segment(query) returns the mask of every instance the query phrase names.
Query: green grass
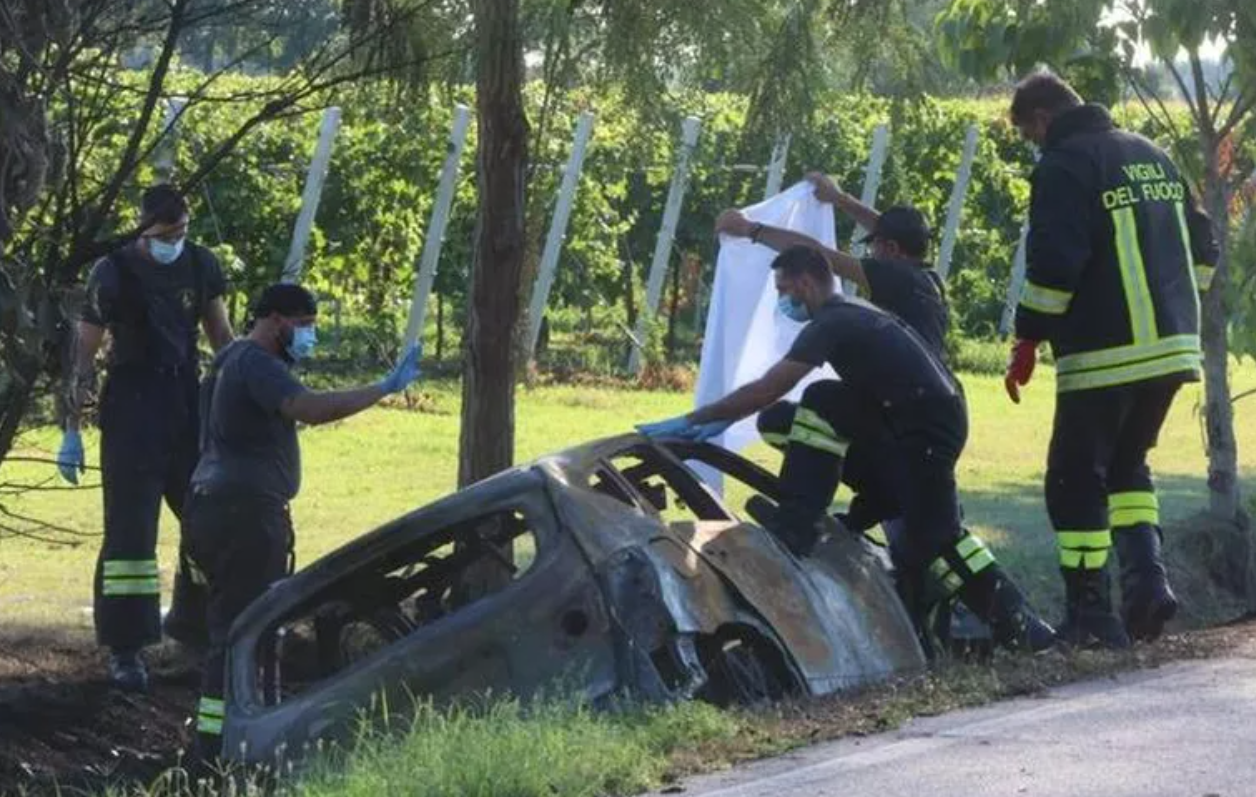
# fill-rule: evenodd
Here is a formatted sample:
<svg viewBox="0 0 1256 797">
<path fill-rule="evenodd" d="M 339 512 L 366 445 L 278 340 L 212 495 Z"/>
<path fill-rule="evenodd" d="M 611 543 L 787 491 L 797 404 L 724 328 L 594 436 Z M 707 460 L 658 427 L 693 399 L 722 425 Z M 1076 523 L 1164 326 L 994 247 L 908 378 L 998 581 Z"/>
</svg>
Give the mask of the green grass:
<svg viewBox="0 0 1256 797">
<path fill-rule="evenodd" d="M 455 384 L 426 382 L 412 397 L 418 411 L 381 407 L 339 424 L 302 430 L 304 485 L 294 505 L 299 563 L 306 563 L 401 513 L 451 492 L 456 482 L 459 396 Z M 1050 529 L 1041 498 L 1041 484 L 1053 402 L 1052 371 L 1041 369 L 1018 407 L 1007 401 L 998 376 L 966 375 L 972 433 L 958 473 L 968 524 L 988 541 L 1039 604 L 1057 604 L 1061 598 Z M 692 407 L 686 394 L 604 389 L 576 386 L 550 386 L 519 390 L 517 456 L 519 462 L 586 440 L 630 430 L 632 422 L 674 415 Z M 6 626 L 55 624 L 89 628 L 90 582 L 98 540 L 89 537 L 74 549 L 4 536 L 0 541 L 0 614 Z M 1203 388 L 1189 385 L 1180 393 L 1152 459 L 1166 519 L 1184 518 L 1206 501 L 1206 465 L 1198 407 Z M 5 500 L 8 510 L 99 535 L 101 508 L 99 489 L 70 492 L 40 492 Z M 1241 467 L 1248 483 L 1256 479 L 1256 406 L 1235 405 Z M 0 468 L 0 484 L 54 479 L 51 466 L 12 462 Z M 177 528 L 171 516 L 163 516 L 159 557 L 167 590 L 175 561 Z M 21 455 L 49 457 L 56 444 L 55 431 L 43 428 L 23 437 Z M 1256 368 L 1249 363 L 1234 369 L 1235 392 L 1256 387 Z M 746 455 L 775 471 L 779 456 L 766 446 L 755 446 Z M 99 453 L 96 436 L 87 435 L 89 462 Z"/>
</svg>

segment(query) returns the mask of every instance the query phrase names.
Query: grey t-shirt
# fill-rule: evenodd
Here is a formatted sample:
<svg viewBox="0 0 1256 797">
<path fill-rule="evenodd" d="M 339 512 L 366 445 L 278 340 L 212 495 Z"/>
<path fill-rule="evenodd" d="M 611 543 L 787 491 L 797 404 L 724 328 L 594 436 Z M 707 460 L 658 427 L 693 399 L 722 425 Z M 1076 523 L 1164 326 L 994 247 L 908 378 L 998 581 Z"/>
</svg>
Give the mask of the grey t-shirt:
<svg viewBox="0 0 1256 797">
<path fill-rule="evenodd" d="M 305 390 L 284 361 L 248 338 L 231 343 L 218 354 L 202 388 L 201 427 L 201 457 L 192 478 L 193 486 L 241 489 L 285 501 L 294 497 L 299 490 L 301 473 L 299 447 L 295 422 L 281 415 L 280 406 L 285 400 Z"/>
</svg>

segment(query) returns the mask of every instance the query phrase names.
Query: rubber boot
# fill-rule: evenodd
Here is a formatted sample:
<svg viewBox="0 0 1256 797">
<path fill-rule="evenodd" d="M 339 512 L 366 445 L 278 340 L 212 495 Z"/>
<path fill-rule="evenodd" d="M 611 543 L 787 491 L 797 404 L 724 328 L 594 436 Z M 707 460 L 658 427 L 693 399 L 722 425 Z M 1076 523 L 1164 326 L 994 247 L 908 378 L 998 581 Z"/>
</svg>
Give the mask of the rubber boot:
<svg viewBox="0 0 1256 797">
<path fill-rule="evenodd" d="M 1056 640 L 1055 631 L 1034 612 L 1020 590 L 996 562 L 982 568 L 978 573 L 966 576 L 957 594 L 961 601 L 975 616 L 990 627 L 994 643 L 1011 651 L 1041 652 L 1052 647 Z"/>
<path fill-rule="evenodd" d="M 819 520 L 806 524 L 784 521 L 780 508 L 762 495 L 754 495 L 747 500 L 745 507 L 748 514 L 761 526 L 780 541 L 796 558 L 803 558 L 811 555 L 820 540 L 822 532 Z"/>
<path fill-rule="evenodd" d="M 1066 591 L 1066 618 L 1057 631 L 1057 637 L 1063 642 L 1074 647 L 1124 649 L 1130 647 L 1130 639 L 1120 619 L 1115 613 L 1112 606 L 1110 577 L 1105 567 L 1100 569 L 1084 569 L 1062 568 Z"/>
<path fill-rule="evenodd" d="M 137 650 L 121 649 L 112 649 L 108 661 L 108 670 L 110 679 L 114 687 L 126 692 L 143 693 L 148 691 L 149 683 L 148 671 L 141 654 Z"/>
<path fill-rule="evenodd" d="M 1144 523 L 1125 528 L 1113 529 L 1113 540 L 1120 564 L 1121 616 L 1130 637 L 1135 640 L 1151 641 L 1159 637 L 1166 623 L 1176 615 L 1178 602 L 1168 582 L 1166 569 L 1161 554 L 1161 531 L 1153 525 Z"/>
</svg>

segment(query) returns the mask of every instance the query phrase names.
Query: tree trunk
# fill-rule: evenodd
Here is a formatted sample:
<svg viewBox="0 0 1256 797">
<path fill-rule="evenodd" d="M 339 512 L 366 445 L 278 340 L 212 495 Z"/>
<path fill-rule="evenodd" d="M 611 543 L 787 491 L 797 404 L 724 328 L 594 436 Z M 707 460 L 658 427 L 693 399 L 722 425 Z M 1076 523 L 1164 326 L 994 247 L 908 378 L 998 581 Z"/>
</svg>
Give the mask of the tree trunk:
<svg viewBox="0 0 1256 797">
<path fill-rule="evenodd" d="M 1240 502 L 1237 474 L 1237 449 L 1228 375 L 1229 352 L 1227 332 L 1230 313 L 1227 300 L 1229 246 L 1228 193 L 1226 184 L 1218 169 L 1216 142 L 1200 135 L 1205 157 L 1205 205 L 1213 220 L 1221 253 L 1209 291 L 1204 295 L 1202 303 L 1201 336 L 1204 354 L 1205 388 L 1205 411 L 1209 466 L 1208 482 L 1211 511 L 1222 519 L 1233 520 L 1239 516 Z"/>
<path fill-rule="evenodd" d="M 520 282 L 525 250 L 524 227 L 524 196 L 527 149 L 527 125 L 522 104 L 523 59 L 518 0 L 474 0 L 473 10 L 477 33 L 477 172 L 479 204 L 465 340 L 458 484 L 465 487 L 513 464 L 515 365 L 517 361 L 516 329 L 520 314 Z"/>
</svg>

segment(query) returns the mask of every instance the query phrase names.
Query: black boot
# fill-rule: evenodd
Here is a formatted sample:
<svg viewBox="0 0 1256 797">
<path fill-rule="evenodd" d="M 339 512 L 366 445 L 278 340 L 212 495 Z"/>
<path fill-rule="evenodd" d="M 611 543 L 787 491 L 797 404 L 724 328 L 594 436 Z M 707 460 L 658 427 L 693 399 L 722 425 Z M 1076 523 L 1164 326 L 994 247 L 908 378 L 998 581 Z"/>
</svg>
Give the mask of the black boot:
<svg viewBox="0 0 1256 797">
<path fill-rule="evenodd" d="M 1159 637 L 1165 624 L 1177 614 L 1178 602 L 1168 582 L 1166 569 L 1161 554 L 1161 531 L 1151 524 L 1141 523 L 1134 526 L 1114 530 L 1113 539 L 1120 565 L 1121 616 L 1130 637 L 1135 640 L 1153 640 Z"/>
<path fill-rule="evenodd" d="M 1062 642 L 1076 647 L 1122 649 L 1130 647 L 1130 640 L 1120 619 L 1113 611 L 1110 594 L 1110 578 L 1105 567 L 1101 569 L 1085 569 L 1061 568 L 1066 590 L 1066 620 L 1058 627 L 1057 636 Z"/>
<path fill-rule="evenodd" d="M 127 692 L 143 693 L 148 691 L 149 681 L 147 668 L 139 651 L 134 650 L 112 649 L 108 661 L 109 676 L 114 687 Z"/>
<path fill-rule="evenodd" d="M 788 516 L 783 515 L 780 508 L 762 495 L 754 495 L 747 500 L 745 506 L 747 513 L 761 526 L 780 541 L 796 557 L 803 558 L 811 555 L 821 538 L 822 530 L 819 519 L 810 523 L 789 521 Z"/>
<path fill-rule="evenodd" d="M 1039 652 L 1052 648 L 1056 640 L 1055 631 L 1032 610 L 1021 591 L 997 563 L 991 563 L 976 573 L 965 577 L 965 582 L 959 589 L 958 596 L 965 606 L 979 619 L 989 625 L 995 643 L 1009 650 Z"/>
</svg>

